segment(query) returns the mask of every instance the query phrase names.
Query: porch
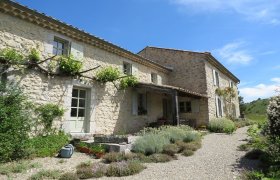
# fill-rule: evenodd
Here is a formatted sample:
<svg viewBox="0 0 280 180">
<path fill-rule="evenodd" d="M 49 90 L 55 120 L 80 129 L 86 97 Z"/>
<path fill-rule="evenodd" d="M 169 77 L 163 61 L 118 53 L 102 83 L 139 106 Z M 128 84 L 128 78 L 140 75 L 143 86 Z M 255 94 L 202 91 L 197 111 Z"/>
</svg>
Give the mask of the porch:
<svg viewBox="0 0 280 180">
<path fill-rule="evenodd" d="M 142 115 L 148 116 L 148 120 L 147 125 L 153 127 L 164 125 L 178 125 L 182 124 L 191 126 L 192 127 L 198 127 L 202 125 L 206 125 L 208 120 L 208 109 L 207 105 L 208 97 L 207 95 L 201 94 L 177 87 L 165 85 L 160 85 L 149 83 L 139 83 L 134 89 L 133 114 Z"/>
</svg>

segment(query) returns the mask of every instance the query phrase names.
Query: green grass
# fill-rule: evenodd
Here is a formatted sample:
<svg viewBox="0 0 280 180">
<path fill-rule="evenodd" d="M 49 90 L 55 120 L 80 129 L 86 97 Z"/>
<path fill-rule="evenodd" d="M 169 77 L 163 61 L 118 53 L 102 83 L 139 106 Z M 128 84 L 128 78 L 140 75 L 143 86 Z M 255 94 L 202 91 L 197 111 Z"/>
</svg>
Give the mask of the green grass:
<svg viewBox="0 0 280 180">
<path fill-rule="evenodd" d="M 263 123 L 267 121 L 267 115 L 265 114 L 247 114 L 244 116 L 248 119 L 249 119 L 255 123 L 263 124 Z"/>
<path fill-rule="evenodd" d="M 268 105 L 269 101 L 269 99 L 259 99 L 254 101 L 253 101 L 249 103 L 246 103 L 245 106 L 245 114 L 266 114 L 266 109 Z"/>
</svg>

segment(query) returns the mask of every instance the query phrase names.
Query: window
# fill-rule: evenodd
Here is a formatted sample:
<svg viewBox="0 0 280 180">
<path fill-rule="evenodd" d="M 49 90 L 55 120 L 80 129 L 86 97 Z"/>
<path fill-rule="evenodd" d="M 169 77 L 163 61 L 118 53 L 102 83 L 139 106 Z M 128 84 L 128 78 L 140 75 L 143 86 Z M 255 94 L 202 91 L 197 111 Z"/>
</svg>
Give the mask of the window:
<svg viewBox="0 0 280 180">
<path fill-rule="evenodd" d="M 222 103 L 221 97 L 217 96 L 216 97 L 216 116 L 218 117 L 222 117 L 223 116 Z"/>
<path fill-rule="evenodd" d="M 157 74 L 155 73 L 151 73 L 151 82 L 155 84 L 159 83 L 158 82 Z"/>
<path fill-rule="evenodd" d="M 138 115 L 146 115 L 147 113 L 147 109 L 146 98 L 146 94 L 142 93 L 138 93 L 138 98 L 137 96 L 138 104 Z"/>
<path fill-rule="evenodd" d="M 75 117 L 80 118 L 85 117 L 86 101 L 86 90 L 75 88 L 72 90 L 72 94 L 71 109 L 71 117 Z"/>
<path fill-rule="evenodd" d="M 191 113 L 192 112 L 191 103 L 190 101 L 185 101 L 187 102 L 180 102 L 179 105 L 179 109 L 180 113 Z"/>
<path fill-rule="evenodd" d="M 127 75 L 132 75 L 132 64 L 125 62 L 123 62 L 123 73 Z"/>
<path fill-rule="evenodd" d="M 53 43 L 53 54 L 56 55 L 61 55 L 68 56 L 69 52 L 69 42 L 65 40 L 55 37 Z"/>
<path fill-rule="evenodd" d="M 234 85 L 232 81 L 229 81 L 229 87 L 232 88 L 234 87 Z"/>
</svg>

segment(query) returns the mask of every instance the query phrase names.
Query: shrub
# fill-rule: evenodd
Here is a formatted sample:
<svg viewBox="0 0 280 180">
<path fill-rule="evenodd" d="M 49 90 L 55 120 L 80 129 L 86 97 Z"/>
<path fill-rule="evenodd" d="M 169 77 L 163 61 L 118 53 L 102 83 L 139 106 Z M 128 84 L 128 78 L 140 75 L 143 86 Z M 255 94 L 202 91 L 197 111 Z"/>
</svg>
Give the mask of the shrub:
<svg viewBox="0 0 280 180">
<path fill-rule="evenodd" d="M 67 172 L 67 173 L 62 174 L 59 178 L 59 180 L 79 180 L 79 179 L 76 173 Z"/>
<path fill-rule="evenodd" d="M 60 71 L 68 75 L 75 75 L 79 73 L 82 67 L 82 63 L 81 62 L 74 59 L 73 56 L 68 56 L 70 57 L 60 57 L 59 62 L 59 67 Z"/>
<path fill-rule="evenodd" d="M 185 150 L 186 148 L 187 150 L 188 145 L 189 144 L 182 141 L 176 141 L 175 143 L 179 148 L 179 152 L 181 152 Z"/>
<path fill-rule="evenodd" d="M 127 176 L 139 173 L 140 172 L 146 168 L 143 165 L 138 162 L 128 161 L 130 162 L 123 161 L 121 162 L 116 162 L 109 165 L 107 169 L 106 175 L 111 177 L 112 176 L 119 177 L 123 176 Z"/>
<path fill-rule="evenodd" d="M 124 153 L 112 152 L 108 153 L 103 156 L 103 158 L 106 163 L 119 162 L 125 160 L 125 156 Z"/>
<path fill-rule="evenodd" d="M 32 175 L 29 179 L 30 180 L 35 180 L 50 179 L 58 179 L 60 177 L 61 173 L 60 171 L 56 170 L 42 170 L 37 173 Z"/>
<path fill-rule="evenodd" d="M 47 131 L 47 132 L 51 130 L 53 122 L 55 118 L 62 117 L 64 113 L 64 110 L 57 105 L 49 103 L 47 104 L 41 105 L 38 107 L 37 107 L 35 111 L 38 113 L 38 118 L 40 118 L 41 122 L 41 123 L 43 126 L 45 131 Z"/>
<path fill-rule="evenodd" d="M 268 106 L 267 111 L 268 118 L 269 122 L 269 136 L 274 139 L 280 138 L 280 95 L 271 99 L 271 100 Z"/>
<path fill-rule="evenodd" d="M 0 165 L 0 174 L 7 175 L 8 175 L 12 173 L 22 173 L 28 170 L 33 168 L 40 167 L 40 164 L 36 163 L 31 163 L 27 161 L 15 161 L 17 162 L 13 162 L 8 164 Z"/>
<path fill-rule="evenodd" d="M 185 149 L 182 153 L 182 155 L 187 156 L 192 156 L 194 153 L 194 151 L 187 149 Z"/>
<path fill-rule="evenodd" d="M 163 146 L 168 144 L 170 143 L 169 138 L 166 137 L 161 135 L 155 134 L 147 134 L 149 135 L 145 135 L 137 139 L 133 145 L 132 150 L 133 152 L 142 153 L 146 155 L 149 155 L 155 153 L 161 153 L 163 149 Z"/>
<path fill-rule="evenodd" d="M 239 128 L 247 126 L 254 124 L 253 123 L 251 120 L 247 119 L 236 119 L 233 121 L 236 127 Z"/>
<path fill-rule="evenodd" d="M 110 82 L 112 82 L 116 80 L 120 77 L 120 71 L 116 68 L 114 68 L 110 66 L 105 68 L 104 68 L 101 70 L 97 72 L 96 76 L 97 80 L 103 83 Z"/>
<path fill-rule="evenodd" d="M 81 179 L 86 179 L 93 178 L 94 176 L 93 170 L 92 167 L 86 167 L 82 168 L 78 168 L 76 172 L 78 177 Z"/>
<path fill-rule="evenodd" d="M 250 145 L 246 144 L 240 144 L 242 145 L 238 146 L 238 150 L 243 151 L 249 151 L 250 149 Z"/>
<path fill-rule="evenodd" d="M 185 142 L 197 141 L 200 140 L 201 136 L 200 134 L 194 131 L 189 131 L 188 133 L 187 131 L 185 138 L 182 140 Z"/>
<path fill-rule="evenodd" d="M 63 132 L 57 132 L 59 133 L 55 133 L 45 136 L 37 136 L 29 140 L 30 146 L 30 147 L 34 149 L 35 156 L 39 157 L 43 157 L 52 156 L 56 155 L 61 148 L 69 142 L 69 136 Z"/>
<path fill-rule="evenodd" d="M 248 159 L 259 159 L 261 156 L 262 154 L 263 156 L 264 152 L 258 149 L 254 149 L 250 151 L 245 154 L 245 157 Z"/>
<path fill-rule="evenodd" d="M 226 133 L 230 134 L 234 132 L 236 128 L 234 122 L 230 120 L 225 118 L 217 118 L 219 119 L 214 119 L 209 122 L 208 128 L 211 132 L 222 133 Z"/>
<path fill-rule="evenodd" d="M 104 164 L 96 163 L 98 164 L 93 164 L 92 169 L 93 173 L 93 177 L 98 178 L 104 176 L 106 174 L 107 168 Z"/>
<path fill-rule="evenodd" d="M 261 180 L 265 177 L 263 173 L 256 171 L 245 171 L 244 173 L 243 171 L 242 178 L 242 179 L 247 180 Z"/>
<path fill-rule="evenodd" d="M 21 53 L 16 52 L 16 50 L 7 48 L 0 51 L 0 59 L 1 57 L 0 61 L 8 62 L 9 63 L 13 64 L 17 64 L 23 61 L 23 55 L 19 54 Z"/>
<path fill-rule="evenodd" d="M 179 152 L 180 148 L 175 144 L 167 144 L 169 145 L 165 145 L 163 148 L 163 153 L 168 155 L 173 156 L 177 153 Z"/>
<path fill-rule="evenodd" d="M 174 159 L 170 156 L 166 154 L 153 154 L 149 156 L 148 157 L 148 162 L 159 163 L 169 162 L 170 161 Z"/>
<path fill-rule="evenodd" d="M 29 137 L 28 134 L 30 131 L 30 124 L 31 120 L 30 115 L 30 103 L 27 102 L 26 98 L 23 94 L 20 89 L 7 84 L 6 88 L 1 82 L 0 85 L 0 148 L 0 162 L 4 162 L 19 159 L 28 156 L 28 149 L 27 142 Z"/>
<path fill-rule="evenodd" d="M 120 81 L 120 89 L 125 89 L 129 87 L 134 87 L 138 82 L 137 78 L 133 76 L 127 76 L 129 77 L 122 78 Z"/>
<path fill-rule="evenodd" d="M 201 142 L 199 141 L 194 141 L 196 142 L 192 142 L 186 143 L 186 144 L 184 148 L 186 149 L 184 150 L 190 150 L 195 151 L 201 148 Z"/>
<path fill-rule="evenodd" d="M 159 134 L 166 137 L 167 138 L 168 138 L 171 143 L 173 143 L 178 140 L 182 140 L 187 136 L 185 135 L 189 132 L 183 129 L 173 126 L 165 126 L 167 127 L 162 127 L 160 130 Z"/>
<path fill-rule="evenodd" d="M 77 169 L 81 168 L 85 168 L 90 167 L 94 164 L 90 161 L 86 161 L 88 162 L 83 162 L 76 166 Z"/>
</svg>

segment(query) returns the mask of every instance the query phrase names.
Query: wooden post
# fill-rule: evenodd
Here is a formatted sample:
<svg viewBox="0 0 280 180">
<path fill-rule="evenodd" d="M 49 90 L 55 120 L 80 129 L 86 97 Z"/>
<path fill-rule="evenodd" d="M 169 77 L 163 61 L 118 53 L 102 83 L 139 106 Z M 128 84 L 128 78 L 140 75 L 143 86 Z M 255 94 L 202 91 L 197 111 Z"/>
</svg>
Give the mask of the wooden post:
<svg viewBox="0 0 280 180">
<path fill-rule="evenodd" d="M 173 114 L 173 125 L 177 125 L 178 126 L 180 124 L 179 119 L 179 115 L 178 100 L 178 94 L 176 90 L 174 92 L 173 90 L 172 97 L 172 104 L 173 108 L 172 106 Z"/>
</svg>

